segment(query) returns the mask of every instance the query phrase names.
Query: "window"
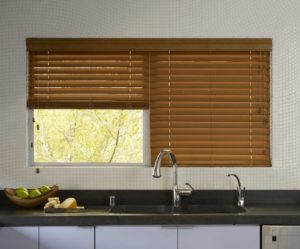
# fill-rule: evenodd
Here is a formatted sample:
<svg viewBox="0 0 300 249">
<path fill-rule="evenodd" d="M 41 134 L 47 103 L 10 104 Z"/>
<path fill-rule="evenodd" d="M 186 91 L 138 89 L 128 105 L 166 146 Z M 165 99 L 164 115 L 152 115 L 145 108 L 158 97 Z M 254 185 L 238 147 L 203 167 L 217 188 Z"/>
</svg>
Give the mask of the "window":
<svg viewBox="0 0 300 249">
<path fill-rule="evenodd" d="M 147 160 L 145 153 L 147 140 L 144 129 L 148 105 L 148 53 L 128 50 L 124 51 L 86 51 L 70 50 L 68 45 L 62 50 L 51 47 L 39 51 L 36 47 L 29 48 L 29 75 L 28 106 L 32 112 L 32 121 L 30 125 L 32 129 L 32 141 L 30 150 L 32 163 L 36 165 L 45 165 L 90 164 L 109 165 L 128 164 L 145 165 Z"/>
<path fill-rule="evenodd" d="M 108 165 L 124 163 L 146 165 L 148 156 L 147 147 L 151 148 L 151 164 L 162 149 L 172 149 L 176 155 L 179 166 L 270 166 L 270 56 L 272 44 L 271 39 L 52 39 L 27 39 L 27 49 L 29 53 L 29 75 L 28 106 L 34 118 L 32 137 L 32 160 L 37 164 L 66 163 L 103 163 Z"/>
</svg>

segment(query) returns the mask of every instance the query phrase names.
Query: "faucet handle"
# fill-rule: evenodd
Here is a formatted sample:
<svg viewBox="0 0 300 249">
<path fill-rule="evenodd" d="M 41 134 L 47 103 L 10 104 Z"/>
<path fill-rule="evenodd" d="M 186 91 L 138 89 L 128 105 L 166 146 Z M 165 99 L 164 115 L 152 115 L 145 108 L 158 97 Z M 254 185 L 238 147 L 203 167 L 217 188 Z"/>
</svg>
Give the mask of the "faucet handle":
<svg viewBox="0 0 300 249">
<path fill-rule="evenodd" d="M 184 184 L 189 187 L 190 187 L 191 191 L 193 192 L 195 190 L 191 184 L 187 182 Z"/>
<path fill-rule="evenodd" d="M 186 183 L 184 184 L 190 187 L 188 188 L 190 189 L 178 189 L 178 194 L 181 196 L 190 196 L 194 190 L 194 188 L 190 185 L 192 184 Z"/>
</svg>

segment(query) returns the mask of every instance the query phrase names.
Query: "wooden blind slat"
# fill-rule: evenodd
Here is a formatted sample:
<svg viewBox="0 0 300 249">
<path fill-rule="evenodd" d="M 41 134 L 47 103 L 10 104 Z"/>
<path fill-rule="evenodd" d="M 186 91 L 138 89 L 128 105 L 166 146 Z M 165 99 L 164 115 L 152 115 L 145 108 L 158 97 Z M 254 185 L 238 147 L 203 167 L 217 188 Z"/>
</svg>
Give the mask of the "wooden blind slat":
<svg viewBox="0 0 300 249">
<path fill-rule="evenodd" d="M 106 67 L 108 68 L 100 67 L 71 67 L 36 67 L 33 69 L 35 74 L 47 74 L 49 69 L 53 74 L 71 74 L 75 75 L 82 74 L 118 74 L 122 75 L 129 76 L 128 72 L 128 68 L 125 67 L 116 69 L 117 68 L 112 68 Z M 143 68 L 136 68 L 132 67 L 130 70 L 136 74 L 141 74 L 145 73 L 145 69 Z"/>
<path fill-rule="evenodd" d="M 141 87 L 145 85 L 146 88 L 148 88 L 148 84 L 146 82 L 135 80 L 119 80 L 111 81 L 107 80 L 103 81 L 91 80 L 88 81 L 84 80 L 78 80 L 74 81 L 70 80 L 66 81 L 46 80 L 37 80 L 33 82 L 32 82 L 29 87 L 40 87 L 38 88 L 44 87 L 48 87 L 49 85 L 52 87 L 62 87 L 60 88 L 67 87 L 75 87 L 75 86 L 79 88 L 84 87 L 110 87 L 112 84 L 114 87 L 121 88 L 127 88 L 130 83 L 132 87 Z"/>
<path fill-rule="evenodd" d="M 249 149 L 247 148 L 238 148 L 234 150 L 231 149 L 233 148 L 190 148 L 192 149 L 186 148 L 180 148 L 180 151 L 176 151 L 179 152 L 175 155 L 186 155 L 190 153 L 193 155 L 205 155 L 209 154 L 216 155 L 248 155 L 249 153 Z M 263 148 L 257 148 L 253 149 L 256 155 L 266 155 L 267 151 Z M 156 155 L 160 152 L 159 149 L 153 149 L 152 153 L 155 155 Z"/>
<path fill-rule="evenodd" d="M 158 115 L 154 116 L 157 121 L 168 121 L 177 122 L 182 120 L 186 120 L 188 122 L 202 122 L 207 121 L 222 122 L 251 122 L 249 121 L 256 122 L 261 122 L 266 121 L 266 119 L 265 115 L 253 115 L 250 119 L 249 115 L 243 114 L 245 115 L 213 115 L 215 116 L 209 115 L 199 115 L 195 114 L 193 115 L 172 115 L 172 117 L 171 118 L 166 120 L 165 115 Z"/>
<path fill-rule="evenodd" d="M 34 87 L 32 90 L 34 94 L 55 94 L 53 93 L 60 94 L 76 94 L 80 93 L 84 94 L 89 93 L 89 94 L 96 93 L 104 95 L 111 94 L 119 94 L 117 95 L 124 94 L 128 95 L 128 89 L 124 88 L 114 87 L 115 88 L 103 87 L 77 87 L 59 88 L 51 87 L 53 88 L 41 87 L 43 88 L 38 87 Z M 135 93 L 136 94 L 142 94 L 145 92 L 143 88 L 139 87 L 135 88 L 131 88 L 131 91 Z"/>
<path fill-rule="evenodd" d="M 178 88 L 176 89 L 172 89 L 172 95 L 196 95 L 194 94 L 201 95 L 208 95 L 206 94 L 213 95 L 248 95 L 249 97 L 249 94 L 254 95 L 263 95 L 264 91 L 263 92 L 261 88 L 255 88 L 251 89 L 247 88 L 240 89 L 236 89 L 216 88 L 191 88 L 187 89 L 183 88 Z M 153 92 L 156 95 L 164 95 L 168 94 L 168 88 L 162 88 L 158 89 L 153 89 L 152 93 Z"/>
<path fill-rule="evenodd" d="M 265 148 L 264 141 L 256 141 L 252 142 L 252 145 L 250 145 L 249 139 L 248 141 L 235 141 L 237 142 L 231 141 L 204 141 L 198 142 L 200 141 L 176 141 L 176 146 L 175 144 L 172 148 L 179 150 L 181 148 L 190 148 L 191 146 L 201 148 L 205 148 L 209 147 L 216 148 L 225 148 L 223 147 L 230 148 L 249 148 L 250 151 L 252 147 L 259 148 Z M 168 146 L 168 142 L 162 141 L 161 141 L 156 144 L 158 145 L 153 147 L 158 148 L 162 146 Z M 251 158 L 250 154 L 249 156 L 248 154 L 248 159 Z M 265 141 L 268 142 L 268 141 L 269 140 Z"/>
<path fill-rule="evenodd" d="M 191 128 L 187 129 L 182 127 L 180 128 L 172 128 L 172 132 L 179 135 L 197 134 L 202 135 L 200 134 L 204 134 L 229 135 L 245 135 L 243 134 L 249 135 L 249 127 L 242 128 L 238 128 L 222 127 L 223 128 L 211 127 L 207 128 L 203 127 Z M 264 134 L 268 135 L 269 133 L 269 129 L 264 127 L 260 128 L 254 128 L 256 127 L 252 128 L 252 134 L 255 135 L 260 135 Z M 160 127 L 162 128 L 157 128 L 151 131 L 152 136 L 157 135 L 161 135 L 168 134 L 169 128 Z M 193 149 L 195 148 L 190 148 Z"/>
<path fill-rule="evenodd" d="M 173 81 L 172 84 L 172 89 L 181 88 L 184 86 L 185 89 L 190 88 L 206 88 L 210 87 L 211 89 L 218 88 L 225 88 L 223 87 L 230 88 L 247 88 L 249 87 L 247 81 L 235 81 L 237 82 L 231 81 L 226 81 L 220 82 L 222 81 L 215 81 L 217 82 L 207 80 L 205 81 L 200 81 L 200 80 L 192 82 L 187 80 L 185 81 Z M 254 88 L 264 88 L 268 89 L 269 88 L 268 83 L 269 82 L 265 79 L 266 80 L 254 81 L 251 83 Z M 157 88 L 166 88 L 168 84 L 167 83 L 166 81 L 162 82 L 163 81 L 156 81 L 155 85 L 151 84 L 151 87 L 153 90 Z"/>
</svg>

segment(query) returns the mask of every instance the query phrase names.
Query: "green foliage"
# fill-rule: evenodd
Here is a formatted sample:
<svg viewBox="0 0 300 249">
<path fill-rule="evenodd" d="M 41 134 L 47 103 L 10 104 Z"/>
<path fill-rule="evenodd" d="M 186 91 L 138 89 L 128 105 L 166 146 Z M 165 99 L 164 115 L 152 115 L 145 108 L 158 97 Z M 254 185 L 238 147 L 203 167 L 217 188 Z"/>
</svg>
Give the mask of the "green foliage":
<svg viewBox="0 0 300 249">
<path fill-rule="evenodd" d="M 143 110 L 96 110 L 98 109 L 84 110 L 71 109 L 65 110 L 46 110 L 39 109 L 34 111 L 35 122 L 34 127 L 34 162 L 89 162 L 112 163 L 143 163 Z"/>
</svg>

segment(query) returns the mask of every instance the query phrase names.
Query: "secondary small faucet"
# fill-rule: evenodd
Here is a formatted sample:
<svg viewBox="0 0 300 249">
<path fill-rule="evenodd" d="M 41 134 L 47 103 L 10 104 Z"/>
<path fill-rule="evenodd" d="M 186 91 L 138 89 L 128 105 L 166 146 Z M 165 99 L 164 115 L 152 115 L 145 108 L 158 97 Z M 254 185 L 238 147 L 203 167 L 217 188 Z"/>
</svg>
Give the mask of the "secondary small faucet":
<svg viewBox="0 0 300 249">
<path fill-rule="evenodd" d="M 177 208 L 180 204 L 180 197 L 183 196 L 187 196 L 191 195 L 194 190 L 194 188 L 188 183 L 184 184 L 190 187 L 188 188 L 190 189 L 179 189 L 178 186 L 178 179 L 177 164 L 175 154 L 170 150 L 165 149 L 159 153 L 154 164 L 154 166 L 152 176 L 155 178 L 160 178 L 161 176 L 161 164 L 162 160 L 165 155 L 168 155 L 172 162 L 173 174 L 173 186 L 172 190 L 173 194 L 173 206 Z"/>
<path fill-rule="evenodd" d="M 241 207 L 244 207 L 244 203 L 245 201 L 244 196 L 245 186 L 242 190 L 241 183 L 239 177 L 235 174 L 229 174 L 226 176 L 230 177 L 230 176 L 234 177 L 237 181 L 238 185 L 237 189 L 238 193 L 238 200 L 237 205 Z"/>
</svg>

